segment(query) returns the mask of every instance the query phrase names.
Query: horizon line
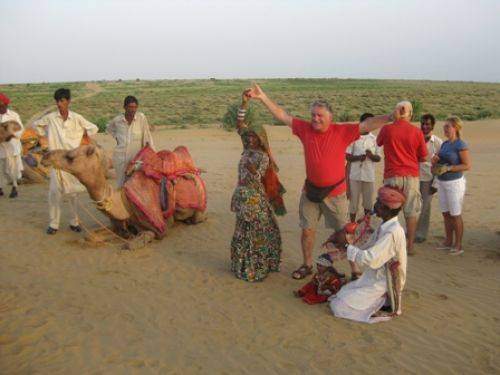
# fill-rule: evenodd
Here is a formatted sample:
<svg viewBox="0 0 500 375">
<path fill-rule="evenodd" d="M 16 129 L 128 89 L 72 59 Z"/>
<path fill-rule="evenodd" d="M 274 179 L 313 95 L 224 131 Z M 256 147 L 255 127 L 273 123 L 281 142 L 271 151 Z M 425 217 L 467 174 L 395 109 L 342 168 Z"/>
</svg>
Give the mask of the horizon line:
<svg viewBox="0 0 500 375">
<path fill-rule="evenodd" d="M 356 77 L 275 77 L 244 77 L 220 78 L 215 76 L 202 78 L 143 78 L 139 77 L 133 78 L 107 78 L 86 80 L 64 81 L 29 81 L 23 82 L 0 82 L 0 86 L 34 84 L 32 85 L 64 83 L 69 84 L 92 82 L 122 82 L 145 81 L 200 81 L 221 80 L 231 81 L 244 80 L 248 81 L 269 80 L 356 80 L 399 81 L 443 82 L 454 83 L 471 83 L 494 84 L 500 84 L 500 80 L 496 81 L 468 80 L 450 80 L 442 79 L 420 78 L 372 78 L 366 77 L 362 78 Z"/>
</svg>

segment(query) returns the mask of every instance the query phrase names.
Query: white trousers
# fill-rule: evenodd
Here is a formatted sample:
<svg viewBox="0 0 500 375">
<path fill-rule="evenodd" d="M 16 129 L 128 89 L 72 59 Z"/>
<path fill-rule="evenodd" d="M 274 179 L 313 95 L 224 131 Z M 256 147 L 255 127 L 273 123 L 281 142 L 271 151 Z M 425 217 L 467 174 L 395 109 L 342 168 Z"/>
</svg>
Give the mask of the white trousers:
<svg viewBox="0 0 500 375">
<path fill-rule="evenodd" d="M 19 185 L 17 181 L 20 176 L 20 172 L 17 164 L 19 157 L 17 156 L 8 156 L 5 158 L 0 158 L 0 188 L 5 189 L 10 181 L 15 188 Z"/>
<path fill-rule="evenodd" d="M 77 212 L 77 193 L 63 194 L 62 193 L 57 180 L 54 175 L 51 175 L 49 187 L 48 204 L 49 202 L 49 215 L 50 221 L 49 226 L 54 229 L 59 229 L 59 226 L 61 214 L 61 203 L 63 202 L 63 198 L 67 198 L 69 201 L 71 213 L 70 225 L 75 226 L 79 224 L 79 220 Z"/>
<path fill-rule="evenodd" d="M 361 196 L 363 200 L 363 206 L 364 210 L 373 210 L 373 204 L 374 182 L 369 182 L 357 180 L 350 180 L 350 193 L 349 214 L 356 214 L 358 210 Z"/>
</svg>

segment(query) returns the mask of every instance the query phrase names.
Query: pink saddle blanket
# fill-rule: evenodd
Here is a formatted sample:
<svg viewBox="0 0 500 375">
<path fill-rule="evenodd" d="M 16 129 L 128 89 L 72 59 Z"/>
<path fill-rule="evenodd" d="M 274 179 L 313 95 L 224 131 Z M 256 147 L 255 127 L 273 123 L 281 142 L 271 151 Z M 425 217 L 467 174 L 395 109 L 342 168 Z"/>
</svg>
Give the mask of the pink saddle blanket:
<svg viewBox="0 0 500 375">
<path fill-rule="evenodd" d="M 124 191 L 129 201 L 141 215 L 141 220 L 146 220 L 160 236 L 166 232 L 166 220 L 174 214 L 176 208 L 189 208 L 201 211 L 206 210 L 206 191 L 204 182 L 200 176 L 200 171 L 196 167 L 186 147 L 180 146 L 173 151 L 164 150 L 156 153 L 150 146 L 142 148 L 129 164 L 126 173 L 129 176 L 124 185 Z M 166 181 L 164 194 L 167 202 L 165 211 L 162 210 L 160 187 L 162 181 Z M 136 170 L 139 164 L 141 165 L 140 169 Z"/>
</svg>

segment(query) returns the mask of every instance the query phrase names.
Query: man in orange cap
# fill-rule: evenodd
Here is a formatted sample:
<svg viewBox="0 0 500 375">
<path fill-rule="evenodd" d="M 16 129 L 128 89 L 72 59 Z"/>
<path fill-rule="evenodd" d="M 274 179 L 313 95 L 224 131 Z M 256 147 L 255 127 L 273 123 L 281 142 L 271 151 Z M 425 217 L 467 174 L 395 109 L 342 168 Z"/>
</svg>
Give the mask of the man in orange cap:
<svg viewBox="0 0 500 375">
<path fill-rule="evenodd" d="M 18 181 L 22 176 L 23 165 L 21 157 L 22 153 L 20 138 L 23 131 L 23 125 L 19 116 L 16 112 L 8 108 L 11 100 L 4 94 L 0 92 L 0 123 L 3 123 L 7 121 L 14 121 L 18 123 L 21 128 L 9 142 L 3 142 L 0 146 L 0 196 L 4 195 L 3 189 L 8 181 L 10 180 L 13 186 L 9 198 L 15 198 L 18 196 L 17 185 L 18 187 Z"/>
</svg>

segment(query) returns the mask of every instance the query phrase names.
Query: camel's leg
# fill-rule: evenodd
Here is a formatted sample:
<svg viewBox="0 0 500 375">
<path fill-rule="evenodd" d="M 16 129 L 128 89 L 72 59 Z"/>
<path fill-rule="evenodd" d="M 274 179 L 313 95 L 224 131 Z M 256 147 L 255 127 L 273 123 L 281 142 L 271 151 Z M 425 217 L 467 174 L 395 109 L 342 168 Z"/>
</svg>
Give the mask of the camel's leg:
<svg viewBox="0 0 500 375">
<path fill-rule="evenodd" d="M 124 247 L 121 247 L 125 250 L 135 250 L 146 247 L 150 242 L 152 242 L 155 237 L 155 233 L 151 231 L 144 231 L 132 239 L 128 241 L 128 243 L 122 246 Z"/>
<path fill-rule="evenodd" d="M 111 218 L 110 220 L 112 226 L 112 230 L 121 237 L 126 239 L 131 237 L 132 236 L 128 229 L 128 222 L 123 220 L 116 220 Z"/>
<path fill-rule="evenodd" d="M 195 211 L 192 209 L 179 209 L 175 211 L 174 216 L 175 220 L 178 221 L 185 221 L 189 219 L 194 215 Z"/>
<path fill-rule="evenodd" d="M 206 211 L 195 211 L 195 212 L 192 218 L 192 223 L 195 224 L 203 222 L 207 219 Z"/>
<path fill-rule="evenodd" d="M 180 210 L 175 212 L 175 220 L 184 222 L 188 224 L 196 224 L 202 222 L 206 220 L 206 213 L 192 209 L 182 209 Z"/>
</svg>

